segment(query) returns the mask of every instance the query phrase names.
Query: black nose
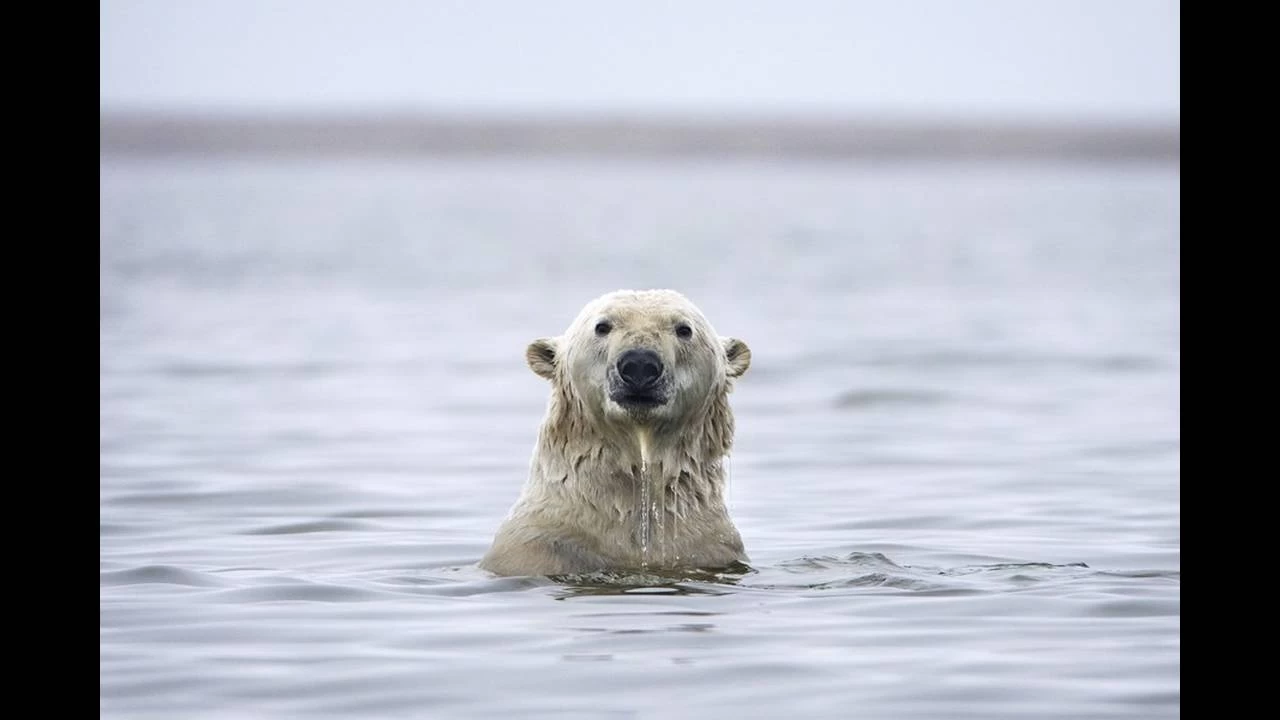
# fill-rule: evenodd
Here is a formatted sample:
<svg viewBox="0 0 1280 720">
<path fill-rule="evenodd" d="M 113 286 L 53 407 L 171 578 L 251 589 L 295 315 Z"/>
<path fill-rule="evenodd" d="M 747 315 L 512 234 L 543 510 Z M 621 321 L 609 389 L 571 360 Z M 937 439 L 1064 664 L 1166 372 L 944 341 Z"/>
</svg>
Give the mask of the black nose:
<svg viewBox="0 0 1280 720">
<path fill-rule="evenodd" d="M 663 373 L 663 365 L 657 353 L 651 350 L 641 350 L 635 349 L 624 352 L 620 357 L 617 363 L 618 373 L 627 385 L 636 389 L 644 389 L 654 384 Z"/>
</svg>

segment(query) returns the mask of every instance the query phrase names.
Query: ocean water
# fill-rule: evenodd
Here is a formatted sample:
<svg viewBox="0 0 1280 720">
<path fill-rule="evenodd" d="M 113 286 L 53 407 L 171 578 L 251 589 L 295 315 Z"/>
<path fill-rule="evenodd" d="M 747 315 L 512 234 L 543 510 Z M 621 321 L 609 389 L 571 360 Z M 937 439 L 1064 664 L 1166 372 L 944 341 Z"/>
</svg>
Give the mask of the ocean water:
<svg viewBox="0 0 1280 720">
<path fill-rule="evenodd" d="M 1176 164 L 704 162 L 569 160 L 101 160 L 100 309 L 100 705 L 103 718 L 1177 718 L 1180 702 L 1179 170 Z M 529 340 L 561 332 L 586 301 L 611 289 L 674 287 L 699 305 L 720 333 L 747 341 L 754 361 L 732 396 L 738 427 L 728 497 L 752 563 L 733 572 L 575 579 L 495 578 L 474 567 L 522 486 L 548 389 L 522 359 Z"/>
</svg>

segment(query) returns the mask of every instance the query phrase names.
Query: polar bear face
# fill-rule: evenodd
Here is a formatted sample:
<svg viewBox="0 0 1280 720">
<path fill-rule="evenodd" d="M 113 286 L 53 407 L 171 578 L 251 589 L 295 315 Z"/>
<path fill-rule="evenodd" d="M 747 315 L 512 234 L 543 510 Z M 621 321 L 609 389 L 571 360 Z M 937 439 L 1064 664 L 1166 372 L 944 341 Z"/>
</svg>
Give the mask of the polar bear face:
<svg viewBox="0 0 1280 720">
<path fill-rule="evenodd" d="M 587 304 L 563 336 L 536 340 L 528 346 L 526 355 L 530 368 L 580 402 L 585 414 L 608 423 L 676 425 L 706 407 L 709 400 L 728 391 L 731 379 L 742 375 L 750 366 L 751 352 L 743 341 L 719 336 L 698 308 L 680 293 L 665 290 L 611 292 Z"/>
</svg>

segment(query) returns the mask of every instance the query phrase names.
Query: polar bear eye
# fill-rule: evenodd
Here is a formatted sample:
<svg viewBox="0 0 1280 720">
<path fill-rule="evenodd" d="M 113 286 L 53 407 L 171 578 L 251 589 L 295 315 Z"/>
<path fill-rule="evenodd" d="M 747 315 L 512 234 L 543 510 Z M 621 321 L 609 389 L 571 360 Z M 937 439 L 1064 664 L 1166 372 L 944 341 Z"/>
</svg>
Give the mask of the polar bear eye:
<svg viewBox="0 0 1280 720">
<path fill-rule="evenodd" d="M 612 329 L 612 325 L 606 321 L 601 321 L 595 325 L 595 334 L 602 337 L 608 335 Z"/>
<path fill-rule="evenodd" d="M 693 333 L 692 329 L 688 324 L 680 323 L 675 330 L 677 336 L 682 339 L 687 339 L 691 337 Z"/>
</svg>

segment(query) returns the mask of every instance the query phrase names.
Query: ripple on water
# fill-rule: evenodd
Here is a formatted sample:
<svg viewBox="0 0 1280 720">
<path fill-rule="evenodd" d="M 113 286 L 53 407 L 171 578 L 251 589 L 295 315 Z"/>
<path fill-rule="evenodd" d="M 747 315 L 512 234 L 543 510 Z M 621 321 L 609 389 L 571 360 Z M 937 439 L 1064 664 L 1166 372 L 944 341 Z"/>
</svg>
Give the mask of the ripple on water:
<svg viewBox="0 0 1280 720">
<path fill-rule="evenodd" d="M 374 530 L 378 527 L 371 523 L 340 519 L 329 519 L 325 520 L 274 525 L 247 530 L 240 533 L 248 535 L 279 535 L 302 534 L 326 532 Z"/>
<path fill-rule="evenodd" d="M 387 594 L 371 590 L 336 584 L 303 582 L 302 581 L 224 590 L 213 594 L 213 600 L 228 603 L 313 602 L 334 603 L 369 602 L 388 598 Z"/>
<path fill-rule="evenodd" d="M 225 580 L 213 575 L 168 565 L 150 565 L 100 573 L 100 584 L 104 586 L 115 586 L 153 584 L 162 584 L 198 587 L 220 587 L 228 584 Z"/>
<path fill-rule="evenodd" d="M 886 406 L 913 406 L 942 404 L 950 399 L 946 393 L 929 390 L 904 388 L 900 389 L 885 388 L 881 389 L 860 389 L 848 391 L 836 397 L 835 404 L 837 408 L 853 410 L 875 408 Z"/>
<path fill-rule="evenodd" d="M 1011 593 L 1075 583 L 1094 584 L 1107 577 L 1148 578 L 1148 573 L 1127 574 L 1094 570 L 1082 562 L 1058 564 L 1038 562 L 1016 563 L 1004 562 L 943 568 L 928 566 L 901 565 L 879 552 L 853 552 L 843 556 L 807 556 L 756 568 L 753 574 L 738 583 L 741 589 L 786 592 L 884 592 L 923 595 L 969 595 Z"/>
</svg>

